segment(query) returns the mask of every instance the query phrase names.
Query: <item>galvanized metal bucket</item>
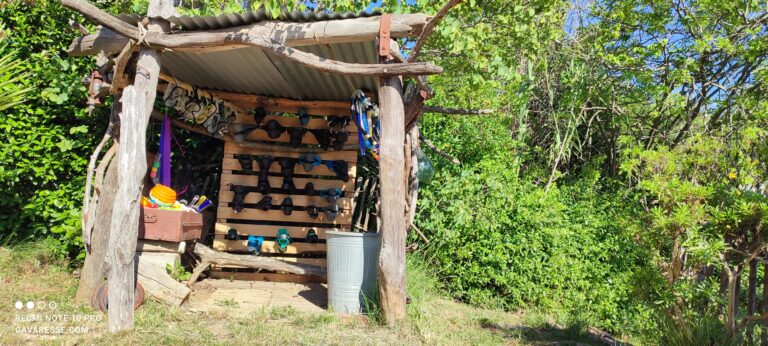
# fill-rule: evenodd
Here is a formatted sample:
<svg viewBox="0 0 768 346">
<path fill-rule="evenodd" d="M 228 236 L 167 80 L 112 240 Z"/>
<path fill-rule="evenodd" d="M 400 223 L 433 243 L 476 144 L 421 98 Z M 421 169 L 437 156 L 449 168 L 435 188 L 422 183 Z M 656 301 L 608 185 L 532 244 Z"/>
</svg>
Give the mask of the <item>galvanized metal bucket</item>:
<svg viewBox="0 0 768 346">
<path fill-rule="evenodd" d="M 331 311 L 347 314 L 360 314 L 368 311 L 378 299 L 377 271 L 381 241 L 380 234 L 374 233 L 363 233 L 332 231 L 326 231 L 328 278 L 328 304 Z"/>
</svg>

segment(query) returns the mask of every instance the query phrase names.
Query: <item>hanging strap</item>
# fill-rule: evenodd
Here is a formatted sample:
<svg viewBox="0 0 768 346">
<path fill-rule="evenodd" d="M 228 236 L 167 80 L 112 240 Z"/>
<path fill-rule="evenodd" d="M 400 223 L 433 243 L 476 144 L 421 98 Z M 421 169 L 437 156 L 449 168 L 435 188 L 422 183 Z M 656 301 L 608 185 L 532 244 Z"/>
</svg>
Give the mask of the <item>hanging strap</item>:
<svg viewBox="0 0 768 346">
<path fill-rule="evenodd" d="M 161 158 L 160 177 L 159 179 L 161 184 L 167 186 L 171 186 L 171 129 L 170 118 L 166 112 L 162 125 L 160 143 L 160 152 Z"/>
</svg>

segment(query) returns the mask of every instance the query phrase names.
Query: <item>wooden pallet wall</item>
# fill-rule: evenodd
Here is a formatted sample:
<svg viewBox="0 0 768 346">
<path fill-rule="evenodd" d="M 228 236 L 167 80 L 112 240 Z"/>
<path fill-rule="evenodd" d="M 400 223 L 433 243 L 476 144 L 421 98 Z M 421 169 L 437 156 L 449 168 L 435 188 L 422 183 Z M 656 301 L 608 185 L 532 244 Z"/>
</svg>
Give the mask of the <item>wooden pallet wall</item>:
<svg viewBox="0 0 768 346">
<path fill-rule="evenodd" d="M 248 141 L 272 144 L 269 148 L 253 148 L 231 142 L 225 143 L 216 227 L 213 248 L 219 251 L 242 253 L 247 252 L 247 240 L 226 240 L 225 236 L 230 228 L 234 228 L 243 239 L 252 234 L 265 237 L 261 254 L 286 261 L 325 266 L 326 230 L 349 230 L 352 220 L 358 151 L 354 150 L 336 151 L 332 148 L 327 151 L 318 148 L 316 138 L 309 131 L 304 135 L 300 149 L 290 147 L 287 133 L 276 139 L 269 138 L 264 130 L 258 129 L 248 135 Z M 312 219 L 305 210 L 294 210 L 291 215 L 284 215 L 282 210 L 265 211 L 246 207 L 237 214 L 230 205 L 235 196 L 231 185 L 257 186 L 260 168 L 254 159 L 252 172 L 245 172 L 234 155 L 269 155 L 276 158 L 283 157 L 299 158 L 303 152 L 314 152 L 323 160 L 345 160 L 348 164 L 349 181 L 345 182 L 338 178 L 335 173 L 323 165 L 314 167 L 312 171 L 306 173 L 300 162 L 295 165 L 293 179 L 297 192 L 293 194 L 270 193 L 273 205 L 280 205 L 287 196 L 292 198 L 294 207 L 302 207 L 314 204 L 322 208 L 330 204 L 322 197 L 301 194 L 307 182 L 312 182 L 316 191 L 332 188 L 338 188 L 344 191 L 344 197 L 338 200 L 342 210 L 333 221 L 328 221 L 325 212 L 321 211 L 316 219 Z M 235 268 L 214 268 L 214 277 L 238 277 L 248 279 L 300 281 L 307 280 L 284 275 L 244 275 Z M 270 165 L 269 183 L 272 188 L 280 188 L 283 180 L 277 160 Z M 285 252 L 280 252 L 275 239 L 279 228 L 286 228 L 292 240 Z M 269 115 L 262 124 L 274 119 L 285 127 L 301 127 L 297 117 Z M 327 121 L 322 118 L 312 118 L 304 128 L 311 129 L 327 129 Z M 265 195 L 250 191 L 243 200 L 246 205 L 258 203 Z M 348 145 L 358 143 L 356 126 L 351 122 L 346 129 L 349 133 Z M 306 242 L 306 235 L 310 229 L 315 229 L 320 241 L 316 243 Z M 253 118 L 246 114 L 239 114 L 236 123 L 255 124 Z"/>
</svg>

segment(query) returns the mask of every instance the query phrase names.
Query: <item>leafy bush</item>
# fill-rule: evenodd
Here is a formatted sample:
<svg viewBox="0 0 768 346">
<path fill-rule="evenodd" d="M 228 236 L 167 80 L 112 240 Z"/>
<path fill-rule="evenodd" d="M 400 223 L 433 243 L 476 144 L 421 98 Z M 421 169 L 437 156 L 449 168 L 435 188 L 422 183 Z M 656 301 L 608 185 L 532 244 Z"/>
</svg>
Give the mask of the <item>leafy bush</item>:
<svg viewBox="0 0 768 346">
<path fill-rule="evenodd" d="M 60 244 L 55 250 L 65 255 L 78 250 L 81 243 L 79 214 L 87 159 L 95 142 L 103 132 L 105 113 L 100 110 L 89 116 L 81 100 L 85 99 L 86 89 L 80 81 L 89 69 L 89 59 L 69 58 L 65 51 L 74 34 L 68 24 L 71 12 L 64 10 L 57 1 L 28 2 L 24 1 L 12 1 L 0 6 L 0 20 L 7 28 L 6 46 L 1 47 L 3 55 L 15 50 L 20 69 L 29 76 L 18 84 L 18 88 L 32 88 L 25 102 L 0 112 L 0 131 L 6 135 L 0 145 L 0 189 L 5 192 L 0 202 L 0 242 L 7 243 L 38 240 L 47 237 L 58 239 Z"/>
<path fill-rule="evenodd" d="M 599 174 L 589 171 L 567 186 L 551 188 L 548 193 L 531 179 L 518 179 L 512 170 L 494 170 L 494 158 L 488 158 L 455 174 L 442 169 L 435 180 L 441 183 L 422 189 L 417 223 L 422 230 L 428 230 L 431 243 L 426 251 L 438 266 L 440 276 L 446 278 L 446 287 L 457 297 L 474 304 L 514 309 L 532 306 L 561 310 L 597 326 L 616 330 L 633 321 L 639 302 L 632 298 L 634 281 L 648 264 L 642 250 L 631 238 L 631 216 L 621 195 L 603 194 L 598 182 Z"/>
</svg>

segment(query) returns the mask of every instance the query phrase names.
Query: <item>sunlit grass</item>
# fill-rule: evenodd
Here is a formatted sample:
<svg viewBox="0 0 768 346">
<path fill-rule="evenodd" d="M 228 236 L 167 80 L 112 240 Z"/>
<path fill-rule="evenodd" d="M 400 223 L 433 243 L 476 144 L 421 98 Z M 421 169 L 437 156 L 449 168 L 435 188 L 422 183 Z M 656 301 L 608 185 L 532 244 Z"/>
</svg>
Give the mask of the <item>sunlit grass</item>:
<svg viewBox="0 0 768 346">
<path fill-rule="evenodd" d="M 149 300 L 135 313 L 135 329 L 115 334 L 108 334 L 106 316 L 86 306 L 73 304 L 77 282 L 66 262 L 49 255 L 44 245 L 25 245 L 9 249 L 0 247 L 0 316 L 5 323 L 0 328 L 0 345 L 12 345 L 25 343 L 46 344 L 217 345 L 257 344 L 262 345 L 306 344 L 381 345 L 441 344 L 458 345 L 531 344 L 548 343 L 562 339 L 589 343 L 589 339 L 571 335 L 565 331 L 552 329 L 547 315 L 542 313 L 522 314 L 473 307 L 441 297 L 438 280 L 430 271 L 430 267 L 417 257 L 408 257 L 408 291 L 411 301 L 407 308 L 409 319 L 395 326 L 384 326 L 376 315 L 350 317 L 329 313 L 305 313 L 290 307 L 261 308 L 244 314 L 233 313 L 226 309 L 217 309 L 207 312 L 171 307 Z M 43 300 L 60 302 L 58 311 L 77 314 L 94 314 L 102 317 L 102 321 L 89 324 L 93 331 L 83 335 L 58 336 L 54 338 L 31 338 L 23 334 L 15 334 L 13 321 L 17 312 L 12 304 L 17 300 Z M 238 308 L 235 300 L 223 299 L 215 304 L 234 309 Z M 512 326 L 529 325 L 521 330 L 499 326 Z"/>
</svg>

